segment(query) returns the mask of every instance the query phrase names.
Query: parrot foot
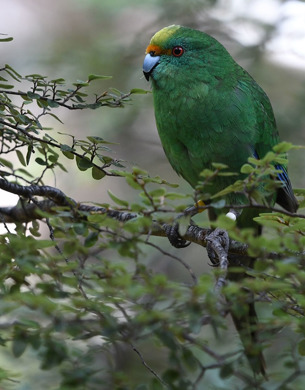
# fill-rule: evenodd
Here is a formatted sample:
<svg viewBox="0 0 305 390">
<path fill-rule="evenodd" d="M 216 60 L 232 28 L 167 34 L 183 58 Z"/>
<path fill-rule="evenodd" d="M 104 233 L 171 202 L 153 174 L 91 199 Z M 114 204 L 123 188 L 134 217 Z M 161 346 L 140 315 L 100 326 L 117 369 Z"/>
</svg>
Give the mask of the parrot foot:
<svg viewBox="0 0 305 390">
<path fill-rule="evenodd" d="M 227 269 L 228 265 L 228 253 L 230 241 L 229 236 L 226 230 L 217 228 L 206 238 L 207 244 L 206 248 L 210 261 L 211 259 L 212 266 L 217 267 L 215 266 L 220 266 L 221 269 Z"/>
<path fill-rule="evenodd" d="M 190 245 L 191 243 L 192 242 L 188 242 L 180 236 L 179 231 L 179 224 L 180 223 L 176 222 L 172 225 L 165 225 L 164 228 L 165 231 L 168 239 L 172 246 L 174 246 L 176 248 L 184 248 Z"/>
<path fill-rule="evenodd" d="M 180 214 L 178 215 L 176 219 L 172 225 L 164 225 L 163 228 L 172 246 L 176 248 L 183 248 L 188 247 L 191 243 L 182 238 L 179 233 L 179 219 L 184 218 L 189 218 L 190 225 L 192 222 L 191 218 L 199 212 L 198 209 L 199 207 L 203 207 L 203 202 L 200 203 L 193 206 L 191 206 L 186 209 Z"/>
</svg>

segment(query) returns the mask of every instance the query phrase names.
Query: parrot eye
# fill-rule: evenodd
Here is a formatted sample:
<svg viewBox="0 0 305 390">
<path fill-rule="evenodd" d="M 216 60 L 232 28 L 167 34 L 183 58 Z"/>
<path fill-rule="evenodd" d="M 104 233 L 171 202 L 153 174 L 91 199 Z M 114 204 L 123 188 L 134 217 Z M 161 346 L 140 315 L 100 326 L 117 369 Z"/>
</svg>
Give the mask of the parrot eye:
<svg viewBox="0 0 305 390">
<path fill-rule="evenodd" d="M 183 55 L 184 51 L 184 49 L 180 46 L 175 46 L 174 48 L 173 46 L 172 52 L 173 56 L 177 57 L 181 57 Z"/>
</svg>

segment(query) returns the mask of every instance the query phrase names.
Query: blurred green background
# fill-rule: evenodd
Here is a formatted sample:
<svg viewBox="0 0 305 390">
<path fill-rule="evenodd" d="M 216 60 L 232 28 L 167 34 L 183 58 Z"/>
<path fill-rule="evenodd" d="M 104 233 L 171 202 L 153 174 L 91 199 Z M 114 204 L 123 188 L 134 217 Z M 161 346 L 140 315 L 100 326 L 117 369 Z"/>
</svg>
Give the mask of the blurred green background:
<svg viewBox="0 0 305 390">
<path fill-rule="evenodd" d="M 54 78 L 63 77 L 71 83 L 78 79 L 85 80 L 88 74 L 93 73 L 114 76 L 111 80 L 98 82 L 91 92 L 99 93 L 111 86 L 126 93 L 132 88 L 151 89 L 142 74 L 142 63 L 146 47 L 153 33 L 166 25 L 181 24 L 200 29 L 212 35 L 222 42 L 238 62 L 247 69 L 268 94 L 272 102 L 282 139 L 304 145 L 305 129 L 305 112 L 304 108 L 305 84 L 305 3 L 300 1 L 258 0 L 148 0 L 144 1 L 130 0 L 91 0 L 41 1 L 1 0 L 1 32 L 14 37 L 14 42 L 1 46 L 1 62 L 10 64 L 22 74 L 39 73 Z M 58 122 L 50 123 L 58 131 L 64 131 L 82 135 L 98 135 L 120 144 L 113 147 L 114 156 L 147 169 L 152 175 L 159 174 L 168 179 L 182 183 L 169 166 L 159 141 L 154 121 L 151 95 L 134 96 L 132 103 L 121 110 L 104 109 L 96 111 L 73 112 L 58 110 L 58 114 L 64 122 L 64 126 L 58 126 Z M 85 180 L 84 176 L 63 175 L 56 184 L 79 200 L 105 200 L 106 194 L 98 182 L 89 182 L 94 187 L 89 196 L 80 189 L 77 180 Z M 305 183 L 302 173 L 304 164 L 303 152 L 294 152 L 290 157 L 290 174 L 295 187 L 302 187 Z"/>
<path fill-rule="evenodd" d="M 142 64 L 146 47 L 152 35 L 162 27 L 172 24 L 180 24 L 203 30 L 221 41 L 239 63 L 246 68 L 267 93 L 273 105 L 281 139 L 305 146 L 305 1 L 255 0 L 127 0 L 68 0 L 62 1 L 38 0 L 2 0 L 0 6 L 1 32 L 14 37 L 14 42 L 0 45 L 1 65 L 7 63 L 23 75 L 34 73 L 46 75 L 51 79 L 62 77 L 72 84 L 76 79 L 86 80 L 87 75 L 93 73 L 114 76 L 111 80 L 96 82 L 89 92 L 99 94 L 112 86 L 126 93 L 133 88 L 151 89 L 142 74 Z M 155 126 L 152 102 L 152 95 L 135 95 L 131 102 L 122 109 L 101 109 L 94 111 L 71 112 L 59 109 L 55 113 L 64 121 L 63 125 L 50 119 L 44 126 L 52 126 L 57 131 L 71 133 L 84 138 L 90 135 L 100 136 L 118 144 L 112 146 L 112 156 L 125 161 L 126 166 L 137 165 L 172 182 L 181 184 L 180 191 L 192 192 L 190 187 L 174 173 L 164 155 Z M 101 182 L 92 180 L 91 176 L 79 171 L 65 158 L 69 174 L 61 172 L 47 184 L 56 186 L 78 201 L 110 202 L 107 192 L 108 188 L 119 197 L 125 196 L 129 201 L 134 195 L 121 179 L 105 178 Z M 23 365 L 28 374 L 28 380 L 22 380 L 18 389 L 42 389 L 39 379 L 38 362 L 28 353 L 15 366 L 18 371 Z M 289 171 L 294 188 L 305 187 L 304 167 L 305 163 L 304 150 L 290 153 Z M 171 275 L 173 279 L 184 281 L 184 270 L 171 261 L 165 261 L 153 251 L 147 261 L 155 268 Z M 135 375 L 145 375 L 145 369 L 137 371 L 141 364 L 135 354 L 129 352 L 128 360 L 123 350 L 116 355 L 118 367 L 128 370 Z M 194 246 L 188 252 L 189 262 L 197 274 L 208 270 L 207 261 L 202 249 Z M 154 365 L 160 364 L 160 356 L 149 356 Z M 6 358 L 5 364 L 14 367 L 14 360 Z M 1 204 L 14 204 L 8 199 L 2 199 Z M 237 339 L 233 327 L 229 337 Z M 175 253 L 163 240 L 161 245 Z M 43 383 L 48 379 L 44 373 Z M 214 376 L 211 381 L 216 385 Z"/>
</svg>

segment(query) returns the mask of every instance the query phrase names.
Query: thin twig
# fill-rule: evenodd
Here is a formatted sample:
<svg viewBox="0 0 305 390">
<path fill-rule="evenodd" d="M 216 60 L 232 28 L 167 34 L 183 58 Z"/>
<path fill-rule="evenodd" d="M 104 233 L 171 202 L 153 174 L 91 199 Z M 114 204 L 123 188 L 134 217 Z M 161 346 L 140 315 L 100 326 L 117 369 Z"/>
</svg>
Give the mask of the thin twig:
<svg viewBox="0 0 305 390">
<path fill-rule="evenodd" d="M 61 150 L 61 144 L 58 144 L 48 139 L 43 139 L 35 136 L 27 131 L 26 132 L 26 128 L 23 128 L 17 125 L 12 124 L 1 119 L 0 118 L 0 123 L 19 132 L 20 132 L 25 136 L 33 141 L 37 141 L 37 142 L 46 144 L 53 147 Z M 113 173 L 110 173 L 104 170 L 104 167 L 109 164 L 105 164 L 102 167 L 98 165 L 93 162 L 91 162 L 92 166 L 102 171 L 105 175 L 110 176 L 120 177 L 120 176 Z M 81 154 L 71 149 L 70 153 L 71 153 L 75 156 L 82 159 L 84 156 Z"/>
<path fill-rule="evenodd" d="M 150 242 L 146 241 L 146 245 L 152 246 L 164 255 L 169 257 L 179 262 L 182 266 L 186 268 L 190 275 L 193 281 L 192 285 L 194 286 L 197 285 L 198 281 L 198 280 L 194 272 L 190 266 L 180 258 L 168 252 L 167 252 L 158 246 Z"/>
<path fill-rule="evenodd" d="M 157 379 L 160 383 L 162 383 L 165 387 L 170 388 L 168 384 L 165 382 L 164 381 L 151 367 L 147 364 L 139 350 L 131 343 L 130 344 L 131 347 L 138 356 L 139 356 L 142 363 Z"/>
</svg>

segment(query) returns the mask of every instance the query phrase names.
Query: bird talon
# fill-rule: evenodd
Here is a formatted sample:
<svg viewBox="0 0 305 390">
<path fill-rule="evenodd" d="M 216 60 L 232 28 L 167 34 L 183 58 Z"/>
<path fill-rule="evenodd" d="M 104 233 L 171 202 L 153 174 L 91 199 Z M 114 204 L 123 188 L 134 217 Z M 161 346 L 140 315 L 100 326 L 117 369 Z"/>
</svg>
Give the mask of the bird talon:
<svg viewBox="0 0 305 390">
<path fill-rule="evenodd" d="M 179 224 L 177 223 L 172 224 L 174 225 L 168 225 L 165 227 L 165 231 L 168 239 L 172 246 L 179 249 L 187 247 L 192 243 L 190 242 L 188 242 L 180 236 L 179 231 Z"/>
<path fill-rule="evenodd" d="M 206 248 L 208 255 L 213 267 L 216 267 L 220 265 L 219 260 L 217 254 L 214 249 L 215 243 L 215 242 L 219 242 L 222 246 L 225 251 L 228 252 L 229 246 L 229 238 L 228 234 L 225 230 L 217 228 L 212 232 L 211 232 L 207 238 L 206 237 L 207 243 Z"/>
<path fill-rule="evenodd" d="M 213 244 L 210 242 L 208 242 L 206 248 L 208 256 L 211 262 L 209 265 L 213 267 L 218 267 L 220 263 L 218 257 L 213 248 Z"/>
</svg>

